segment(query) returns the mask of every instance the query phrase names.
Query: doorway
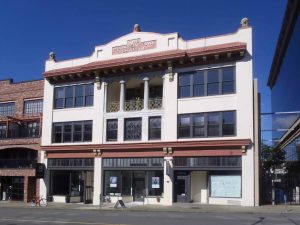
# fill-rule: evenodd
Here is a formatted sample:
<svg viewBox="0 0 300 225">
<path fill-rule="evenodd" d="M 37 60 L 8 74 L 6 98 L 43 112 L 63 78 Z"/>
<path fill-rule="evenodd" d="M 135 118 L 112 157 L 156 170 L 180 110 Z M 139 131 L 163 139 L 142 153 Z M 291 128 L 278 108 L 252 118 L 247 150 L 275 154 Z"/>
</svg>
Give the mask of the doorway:
<svg viewBox="0 0 300 225">
<path fill-rule="evenodd" d="M 133 201 L 140 202 L 144 202 L 145 190 L 145 172 L 142 171 L 138 171 L 133 173 Z"/>
<path fill-rule="evenodd" d="M 178 175 L 177 177 L 176 175 L 175 188 L 175 193 L 176 201 L 178 202 L 187 203 L 191 202 L 191 180 L 190 175 Z"/>
</svg>

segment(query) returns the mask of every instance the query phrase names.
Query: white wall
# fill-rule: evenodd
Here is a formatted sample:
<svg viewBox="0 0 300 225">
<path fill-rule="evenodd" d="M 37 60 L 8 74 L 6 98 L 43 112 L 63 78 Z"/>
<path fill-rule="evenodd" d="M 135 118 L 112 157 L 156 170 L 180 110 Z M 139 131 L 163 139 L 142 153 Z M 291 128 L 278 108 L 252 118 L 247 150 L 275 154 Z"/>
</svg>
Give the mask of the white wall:
<svg viewBox="0 0 300 225">
<path fill-rule="evenodd" d="M 204 204 L 207 203 L 208 192 L 207 177 L 207 172 L 205 171 L 192 171 L 191 174 L 191 198 L 193 202 L 200 203 Z"/>
</svg>

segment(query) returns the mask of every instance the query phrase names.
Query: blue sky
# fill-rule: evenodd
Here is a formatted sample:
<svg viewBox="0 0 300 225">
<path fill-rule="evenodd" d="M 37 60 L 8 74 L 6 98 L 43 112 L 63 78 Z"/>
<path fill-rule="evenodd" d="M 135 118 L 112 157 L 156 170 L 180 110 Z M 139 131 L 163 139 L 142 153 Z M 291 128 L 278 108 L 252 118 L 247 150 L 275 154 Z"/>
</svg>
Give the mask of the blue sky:
<svg viewBox="0 0 300 225">
<path fill-rule="evenodd" d="M 254 76 L 259 79 L 259 87 L 262 94 L 262 111 L 269 112 L 270 108 L 269 92 L 266 84 L 278 37 L 287 1 L 261 0 L 242 1 L 238 0 L 211 0 L 207 1 L 195 0 L 186 1 L 172 0 L 153 0 L 149 1 L 143 0 L 111 1 L 89 0 L 22 0 L 0 0 L 0 79 L 12 78 L 16 81 L 36 79 L 41 79 L 44 68 L 44 64 L 50 51 L 55 51 L 58 60 L 86 56 L 91 54 L 95 46 L 103 44 L 132 31 L 133 24 L 139 23 L 144 31 L 151 31 L 161 33 L 179 32 L 184 39 L 190 39 L 233 32 L 238 29 L 241 18 L 248 17 L 253 30 L 253 54 Z M 263 129 L 271 123 L 263 120 Z M 270 134 L 265 133 L 267 140 Z"/>
</svg>

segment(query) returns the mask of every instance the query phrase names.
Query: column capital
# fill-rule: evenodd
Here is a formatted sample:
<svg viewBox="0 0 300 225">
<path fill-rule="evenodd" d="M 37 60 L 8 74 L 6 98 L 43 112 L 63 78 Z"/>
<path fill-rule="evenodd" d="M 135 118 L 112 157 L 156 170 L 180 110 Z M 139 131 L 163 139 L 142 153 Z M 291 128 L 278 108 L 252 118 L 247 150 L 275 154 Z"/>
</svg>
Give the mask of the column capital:
<svg viewBox="0 0 300 225">
<path fill-rule="evenodd" d="M 122 80 L 118 83 L 123 84 L 125 84 L 125 82 L 126 81 Z"/>
<path fill-rule="evenodd" d="M 145 77 L 144 79 L 143 77 L 143 81 L 149 81 L 149 77 Z"/>
</svg>

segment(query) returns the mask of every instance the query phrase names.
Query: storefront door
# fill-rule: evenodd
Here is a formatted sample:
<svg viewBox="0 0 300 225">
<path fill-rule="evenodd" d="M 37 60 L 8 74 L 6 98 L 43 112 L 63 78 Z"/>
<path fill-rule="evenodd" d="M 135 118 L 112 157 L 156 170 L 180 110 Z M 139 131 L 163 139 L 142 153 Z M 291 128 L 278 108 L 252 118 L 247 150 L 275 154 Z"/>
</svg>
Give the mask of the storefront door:
<svg viewBox="0 0 300 225">
<path fill-rule="evenodd" d="M 143 202 L 144 198 L 145 183 L 145 179 L 143 178 L 135 178 L 133 181 L 133 201 Z"/>
<path fill-rule="evenodd" d="M 93 193 L 93 172 L 91 171 L 88 171 L 84 172 L 84 202 L 85 204 L 92 203 Z"/>
<path fill-rule="evenodd" d="M 184 176 L 177 176 L 176 179 L 176 192 L 177 202 L 181 202 L 185 203 L 190 202 L 191 198 L 190 200 L 191 193 L 190 192 L 191 188 L 190 181 L 190 175 L 186 175 Z"/>
</svg>

